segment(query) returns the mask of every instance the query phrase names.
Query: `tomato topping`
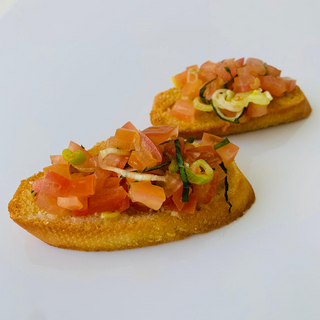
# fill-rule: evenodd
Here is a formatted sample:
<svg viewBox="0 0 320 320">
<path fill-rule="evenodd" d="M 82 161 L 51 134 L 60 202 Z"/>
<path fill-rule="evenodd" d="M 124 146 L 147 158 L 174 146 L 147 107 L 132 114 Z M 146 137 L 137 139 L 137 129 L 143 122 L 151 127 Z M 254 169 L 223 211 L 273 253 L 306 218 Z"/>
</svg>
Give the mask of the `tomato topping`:
<svg viewBox="0 0 320 320">
<path fill-rule="evenodd" d="M 201 146 L 205 146 L 209 145 L 214 146 L 214 145 L 219 143 L 219 142 L 223 141 L 223 138 L 207 133 L 203 133 L 202 139 L 200 145 Z"/>
<path fill-rule="evenodd" d="M 243 66 L 244 64 L 244 62 L 245 58 L 241 58 L 235 61 L 235 66 L 239 68 Z"/>
<path fill-rule="evenodd" d="M 159 149 L 146 134 L 140 131 L 140 149 L 136 147 L 136 151 L 146 150 L 150 152 L 152 155 L 152 157 L 156 159 L 158 163 L 161 163 L 162 161 L 162 154 L 160 150 Z"/>
<path fill-rule="evenodd" d="M 95 192 L 96 183 L 96 179 L 95 175 L 90 175 L 76 179 L 70 181 L 68 186 L 65 192 L 65 195 L 72 196 L 72 195 L 77 196 L 86 196 L 93 195 Z"/>
<path fill-rule="evenodd" d="M 186 77 L 187 79 L 187 71 L 185 71 L 183 72 L 178 74 L 172 77 L 172 82 L 174 83 L 175 87 L 182 89 L 185 84 L 187 80 Z"/>
<path fill-rule="evenodd" d="M 264 62 L 262 60 L 254 58 L 248 58 L 246 61 L 246 65 L 251 66 L 264 66 Z"/>
<path fill-rule="evenodd" d="M 189 202 L 184 203 L 184 204 L 181 209 L 181 210 L 178 209 L 173 200 L 173 197 L 168 199 L 167 200 L 164 204 L 163 207 L 168 210 L 174 211 L 182 213 L 194 214 L 195 212 L 196 207 L 197 203 L 197 197 L 193 194 L 191 193 L 189 196 Z"/>
<path fill-rule="evenodd" d="M 110 178 L 111 173 L 110 171 L 102 170 L 104 169 L 97 168 L 94 173 L 94 175 L 96 179 L 96 191 L 97 191 L 103 188 L 106 180 L 109 176 Z"/>
<path fill-rule="evenodd" d="M 130 156 L 123 156 L 110 153 L 111 154 L 107 154 L 107 156 L 102 160 L 102 164 L 106 166 L 111 166 L 123 169 L 128 161 L 129 157 Z"/>
<path fill-rule="evenodd" d="M 50 196 L 40 193 L 37 197 L 36 203 L 38 206 L 38 207 L 51 214 L 59 215 L 63 214 L 66 210 L 65 208 L 62 208 L 57 205 L 57 197 Z"/>
<path fill-rule="evenodd" d="M 193 190 L 194 194 L 197 198 L 198 202 L 203 204 L 207 204 L 211 201 L 215 194 L 216 190 L 219 180 L 219 171 L 215 170 L 213 178 L 211 181 L 205 184 L 200 185 L 196 184 L 193 184 Z"/>
<path fill-rule="evenodd" d="M 77 150 L 81 150 L 86 156 L 86 162 L 81 166 L 86 167 L 88 166 L 88 162 L 91 157 L 92 157 L 90 153 L 88 152 L 81 146 L 72 141 L 71 140 L 68 148 L 68 149 L 73 152 Z"/>
<path fill-rule="evenodd" d="M 107 141 L 107 148 L 117 148 L 125 151 L 129 151 L 134 149 L 135 148 L 134 143 L 130 143 L 123 141 L 122 141 L 118 139 L 113 136 L 114 137 L 110 137 Z"/>
<path fill-rule="evenodd" d="M 146 167 L 150 168 L 156 166 L 158 162 L 152 155 L 148 150 L 143 150 L 141 151 L 132 151 L 128 163 L 131 167 L 138 170 L 139 171 L 143 171 Z"/>
<path fill-rule="evenodd" d="M 62 208 L 64 208 L 70 210 L 79 210 L 83 208 L 83 204 L 82 204 L 77 196 L 71 196 L 67 197 L 58 197 L 57 200 L 57 205 Z"/>
<path fill-rule="evenodd" d="M 211 166 L 221 163 L 221 159 L 219 155 L 212 145 L 208 145 L 206 146 L 202 146 L 187 150 L 185 153 L 185 159 L 190 165 L 195 161 L 201 159 L 205 160 L 205 161 Z"/>
<path fill-rule="evenodd" d="M 134 202 L 139 202 L 154 210 L 159 210 L 162 205 L 162 204 L 166 199 L 165 193 L 162 187 L 156 186 L 157 185 L 152 185 L 150 181 L 138 181 L 140 182 L 135 182 L 131 184 L 130 183 L 129 194 L 130 199 Z"/>
<path fill-rule="evenodd" d="M 43 171 L 45 175 L 49 172 L 49 171 L 54 172 L 68 179 L 72 179 L 71 178 L 69 167 L 69 164 L 56 164 L 43 168 Z"/>
<path fill-rule="evenodd" d="M 259 105 L 252 103 L 250 103 L 246 110 L 246 115 L 249 117 L 259 117 L 264 115 L 267 114 L 267 105 Z"/>
<path fill-rule="evenodd" d="M 130 121 L 128 122 L 124 125 L 123 124 L 122 128 L 132 130 L 136 132 L 140 132 L 139 131 Z"/>
<path fill-rule="evenodd" d="M 105 212 L 106 211 L 114 211 L 119 210 L 123 206 L 123 202 L 127 196 L 127 193 L 122 186 L 117 187 L 109 188 L 103 188 L 98 191 L 92 196 L 89 199 L 89 203 L 88 212 L 89 214 Z"/>
<path fill-rule="evenodd" d="M 42 187 L 40 193 L 44 195 L 55 197 L 62 196 L 64 196 L 70 181 L 70 180 L 52 171 L 49 171 L 46 175 L 43 181 Z"/>
<path fill-rule="evenodd" d="M 225 166 L 227 166 L 233 161 L 239 150 L 239 147 L 230 142 L 229 143 L 215 150 L 220 156 Z"/>
<path fill-rule="evenodd" d="M 68 164 L 68 162 L 64 159 L 62 155 L 50 155 L 50 157 L 52 165 L 61 164 Z"/>
<path fill-rule="evenodd" d="M 279 70 L 272 66 L 268 65 L 267 66 L 267 74 L 274 77 L 280 77 L 281 73 L 281 70 Z"/>
<path fill-rule="evenodd" d="M 82 209 L 78 210 L 72 210 L 72 215 L 76 217 L 83 216 L 85 216 L 89 214 L 88 207 L 88 197 L 78 197 L 78 198 L 81 202 L 83 206 Z"/>
<path fill-rule="evenodd" d="M 167 141 L 170 138 L 179 136 L 178 135 L 179 127 L 177 126 L 172 126 L 165 125 L 161 126 L 155 126 L 149 127 L 142 131 L 145 134 L 151 139 L 154 144 L 158 145 L 163 142 Z"/>
<path fill-rule="evenodd" d="M 167 198 L 171 197 L 177 190 L 183 186 L 183 183 L 181 179 L 180 174 L 176 173 L 171 173 L 167 171 L 165 175 L 166 181 L 162 183 L 159 183 L 164 189 L 165 194 Z"/>
<path fill-rule="evenodd" d="M 248 75 L 240 76 L 235 78 L 234 81 L 234 91 L 237 93 L 243 92 L 252 91 L 252 86 L 255 82 L 255 78 L 256 79 L 253 75 Z"/>
<path fill-rule="evenodd" d="M 264 77 L 260 77 L 261 88 L 266 91 L 269 91 L 272 95 L 277 96 L 277 97 L 282 95 L 286 90 L 286 84 L 284 80 L 280 78 L 276 78 L 272 76 L 262 76 Z"/>
<path fill-rule="evenodd" d="M 193 105 L 193 102 L 188 100 L 178 99 L 180 100 L 177 100 L 170 112 L 170 114 L 178 118 L 187 122 L 192 122 L 194 119 L 196 110 Z"/>
<path fill-rule="evenodd" d="M 139 139 L 139 134 L 134 130 L 124 128 L 120 128 L 116 130 L 115 138 L 120 141 L 129 144 L 134 143 L 135 140 Z"/>
<path fill-rule="evenodd" d="M 174 141 L 175 140 L 171 140 L 171 141 L 166 144 L 165 143 L 164 152 L 168 153 L 175 158 L 176 158 L 176 149 Z M 185 143 L 183 138 L 180 137 L 178 138 L 180 142 L 180 146 L 181 154 L 183 157 L 185 148 Z"/>
<path fill-rule="evenodd" d="M 183 96 L 187 96 L 192 100 L 199 95 L 199 91 L 202 86 L 203 82 L 199 79 L 198 80 L 192 83 L 187 82 L 182 89 L 181 92 Z"/>
<path fill-rule="evenodd" d="M 289 92 L 293 91 L 294 87 L 295 89 L 296 84 L 296 80 L 292 79 L 288 77 L 284 77 L 280 79 L 284 80 L 286 87 L 286 91 Z"/>
<path fill-rule="evenodd" d="M 38 193 L 40 192 L 43 185 L 44 179 L 44 178 L 41 179 L 33 181 L 32 188 L 32 190 L 35 192 L 33 193 Z"/>
<path fill-rule="evenodd" d="M 216 64 L 210 61 L 208 61 L 201 65 L 199 72 L 199 79 L 203 81 L 204 83 L 209 81 L 215 78 L 216 76 L 216 72 L 215 74 L 216 68 Z"/>
<path fill-rule="evenodd" d="M 221 89 L 221 88 L 224 84 L 224 80 L 222 78 L 218 77 L 216 77 L 218 78 L 208 84 L 204 93 L 204 97 L 208 100 L 211 100 L 212 95 L 216 90 Z"/>
</svg>

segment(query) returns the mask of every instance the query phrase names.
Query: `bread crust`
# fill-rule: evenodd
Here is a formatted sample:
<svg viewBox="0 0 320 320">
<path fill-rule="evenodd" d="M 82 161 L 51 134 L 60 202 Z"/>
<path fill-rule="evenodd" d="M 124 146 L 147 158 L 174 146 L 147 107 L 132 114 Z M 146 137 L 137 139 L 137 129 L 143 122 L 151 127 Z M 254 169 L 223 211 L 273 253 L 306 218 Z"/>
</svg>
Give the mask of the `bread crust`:
<svg viewBox="0 0 320 320">
<path fill-rule="evenodd" d="M 208 232 L 226 225 L 240 217 L 251 207 L 255 200 L 255 194 L 250 184 L 234 162 L 228 166 L 229 198 L 233 206 L 230 214 L 228 210 L 228 206 L 224 197 L 224 187 L 223 180 L 218 186 L 216 194 L 211 202 L 207 205 L 199 204 L 195 214 L 180 214 L 176 215 L 167 210 L 155 211 L 148 213 L 139 212 L 131 208 L 121 214 L 119 218 L 112 220 L 103 219 L 99 214 L 91 215 L 86 217 L 56 216 L 46 213 L 37 206 L 31 193 L 33 181 L 44 177 L 41 172 L 21 182 L 19 187 L 9 205 L 10 217 L 23 228 L 47 244 L 61 248 L 85 251 L 111 251 L 149 246 L 183 239 L 190 235 Z"/>
<path fill-rule="evenodd" d="M 220 136 L 224 136 L 233 134 L 237 134 L 264 128 L 301 119 L 309 116 L 312 110 L 309 103 L 300 88 L 297 85 L 291 93 L 286 92 L 281 98 L 275 97 L 268 106 L 268 113 L 263 116 L 255 118 L 250 118 L 248 122 L 239 124 L 231 124 L 224 132 L 223 129 L 228 123 L 220 119 L 215 112 L 203 112 L 196 110 L 195 119 L 192 123 L 184 121 L 170 115 L 170 111 L 176 101 L 181 98 L 181 94 L 179 90 L 175 88 L 170 89 L 157 95 L 154 100 L 152 110 L 150 114 L 151 123 L 154 125 L 179 125 L 179 135 L 186 138 L 193 137 L 200 140 L 204 131 L 205 132 Z"/>
</svg>

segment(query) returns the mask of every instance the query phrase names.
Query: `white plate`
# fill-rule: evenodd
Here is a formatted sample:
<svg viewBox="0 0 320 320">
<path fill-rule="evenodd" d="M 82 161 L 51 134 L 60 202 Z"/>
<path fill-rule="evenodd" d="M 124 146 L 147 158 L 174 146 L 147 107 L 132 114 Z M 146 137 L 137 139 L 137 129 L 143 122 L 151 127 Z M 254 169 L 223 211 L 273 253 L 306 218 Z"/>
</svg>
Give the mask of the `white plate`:
<svg viewBox="0 0 320 320">
<path fill-rule="evenodd" d="M 0 20 L 0 39 L 1 177 L 1 261 L 1 319 L 65 319 L 283 319 L 318 319 L 320 315 L 319 299 L 320 235 L 320 203 L 319 199 L 320 181 L 319 113 L 318 106 L 319 85 L 320 29 L 318 14 L 320 7 L 319 2 L 283 1 L 203 1 L 199 2 L 173 1 L 74 1 L 55 1 L 27 0 L 18 2 Z M 7 206 L 20 181 L 49 164 L 49 154 L 59 154 L 71 139 L 89 147 L 113 134 L 115 129 L 129 120 L 142 129 L 150 125 L 149 114 L 154 95 L 171 87 L 170 77 L 192 64 L 243 56 L 260 58 L 283 70 L 283 75 L 296 78 L 314 109 L 311 117 L 294 123 L 231 137 L 232 141 L 241 147 L 236 161 L 253 186 L 257 197 L 256 203 L 241 219 L 222 229 L 177 242 L 153 247 L 117 252 L 87 253 L 53 248 L 36 239 L 11 221 L 7 212 Z"/>
</svg>

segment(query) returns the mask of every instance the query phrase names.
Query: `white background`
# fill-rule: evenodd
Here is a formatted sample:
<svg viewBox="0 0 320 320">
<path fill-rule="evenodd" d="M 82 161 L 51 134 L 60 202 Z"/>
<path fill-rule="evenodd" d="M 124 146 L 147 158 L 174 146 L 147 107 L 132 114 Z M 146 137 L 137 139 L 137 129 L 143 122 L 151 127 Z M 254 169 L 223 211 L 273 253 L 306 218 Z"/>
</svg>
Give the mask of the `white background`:
<svg viewBox="0 0 320 320">
<path fill-rule="evenodd" d="M 14 6 L 8 1 L 1 1 L 3 7 L 0 11 L 0 135 L 1 139 L 0 298 L 0 319 L 50 320 L 61 319 L 238 319 L 254 320 L 275 319 L 320 319 L 320 313 L 320 215 L 320 170 L 319 117 L 320 1 L 273 0 L 265 1 L 165 1 L 31 0 L 17 1 Z M 314 110 L 308 119 L 285 125 L 230 137 L 241 148 L 236 161 L 253 186 L 257 197 L 256 202 L 243 218 L 222 229 L 177 242 L 153 247 L 117 252 L 88 253 L 58 249 L 44 244 L 13 223 L 9 217 L 7 205 L 21 181 L 50 164 L 49 154 L 58 154 L 73 140 L 89 148 L 96 142 L 103 140 L 114 134 L 115 129 L 130 120 L 141 130 L 150 125 L 149 115 L 154 95 L 171 87 L 170 77 L 191 65 L 234 57 L 257 57 L 282 70 L 284 76 L 296 78 Z"/>
</svg>

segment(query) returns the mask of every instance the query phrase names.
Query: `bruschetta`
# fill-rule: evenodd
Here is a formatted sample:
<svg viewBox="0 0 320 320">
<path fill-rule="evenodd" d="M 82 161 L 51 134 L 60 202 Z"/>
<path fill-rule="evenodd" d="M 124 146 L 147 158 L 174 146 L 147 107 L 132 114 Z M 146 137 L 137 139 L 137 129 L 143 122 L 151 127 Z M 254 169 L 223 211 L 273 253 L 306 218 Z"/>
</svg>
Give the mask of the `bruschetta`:
<svg viewBox="0 0 320 320">
<path fill-rule="evenodd" d="M 149 246 L 182 239 L 193 234 L 203 233 L 226 225 L 240 217 L 250 208 L 256 198 L 250 184 L 238 168 L 234 160 L 239 148 L 229 141 L 210 134 L 204 134 L 200 143 L 190 138 L 186 140 L 178 136 L 178 126 L 155 126 L 139 131 L 129 122 L 115 131 L 115 135 L 104 141 L 97 143 L 90 151 L 73 142 L 59 155 L 51 156 L 51 165 L 21 183 L 9 205 L 10 216 L 20 226 L 47 244 L 61 248 L 88 251 L 109 251 Z"/>
<path fill-rule="evenodd" d="M 304 94 L 293 79 L 285 77 L 280 77 L 282 71 L 265 63 L 261 60 L 249 57 L 246 61 L 242 58 L 238 60 L 232 59 L 224 60 L 218 63 L 207 61 L 200 68 L 196 65 L 188 67 L 185 71 L 171 78 L 175 87 L 159 94 L 155 97 L 150 117 L 153 125 L 178 125 L 180 129 L 180 135 L 184 137 L 190 136 L 200 139 L 203 132 L 221 136 L 246 132 L 293 121 L 309 116 L 312 110 Z"/>
</svg>

